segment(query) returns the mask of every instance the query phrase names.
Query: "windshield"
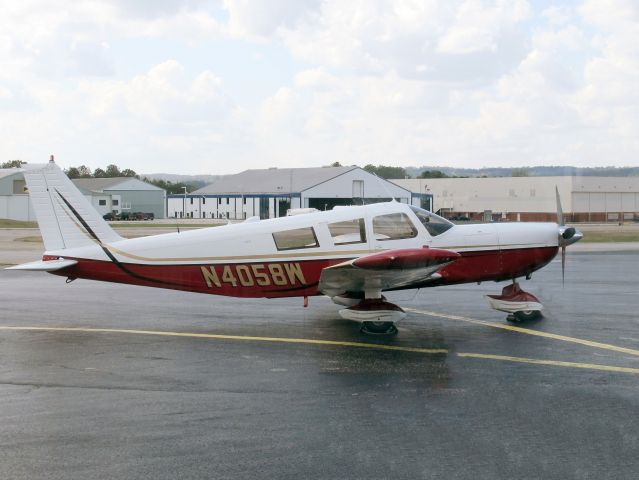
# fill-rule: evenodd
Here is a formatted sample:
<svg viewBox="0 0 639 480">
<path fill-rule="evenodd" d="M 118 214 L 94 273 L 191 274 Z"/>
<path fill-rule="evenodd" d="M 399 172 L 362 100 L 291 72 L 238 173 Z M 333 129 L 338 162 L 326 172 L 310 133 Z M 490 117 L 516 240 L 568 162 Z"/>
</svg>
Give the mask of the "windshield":
<svg viewBox="0 0 639 480">
<path fill-rule="evenodd" d="M 453 227 L 454 224 L 443 218 L 426 210 L 413 206 L 409 206 L 427 230 L 431 236 L 436 236 L 441 234 Z"/>
</svg>

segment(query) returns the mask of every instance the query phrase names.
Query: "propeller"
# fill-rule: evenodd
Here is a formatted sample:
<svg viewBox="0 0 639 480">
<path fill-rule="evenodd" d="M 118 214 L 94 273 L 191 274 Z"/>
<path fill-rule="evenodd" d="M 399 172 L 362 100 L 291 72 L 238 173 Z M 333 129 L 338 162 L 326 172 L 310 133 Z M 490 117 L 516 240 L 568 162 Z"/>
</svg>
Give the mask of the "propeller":
<svg viewBox="0 0 639 480">
<path fill-rule="evenodd" d="M 562 283 L 562 287 L 565 283 L 565 273 L 566 251 L 567 246 L 580 240 L 583 236 L 583 234 L 573 227 L 566 227 L 558 188 L 556 185 L 557 220 L 557 224 L 559 227 L 559 245 L 561 249 Z"/>
<path fill-rule="evenodd" d="M 563 240 L 568 239 L 563 235 L 567 234 L 570 229 L 563 230 L 560 228 L 560 240 L 559 242 L 561 246 L 561 258 L 562 280 L 562 288 L 565 284 L 565 272 L 566 250 L 566 245 Z M 565 225 L 564 217 L 558 187 L 555 187 L 556 192 L 557 214 L 557 224 L 561 227 L 564 227 Z M 575 228 L 572 228 L 572 236 L 575 232 Z"/>
</svg>

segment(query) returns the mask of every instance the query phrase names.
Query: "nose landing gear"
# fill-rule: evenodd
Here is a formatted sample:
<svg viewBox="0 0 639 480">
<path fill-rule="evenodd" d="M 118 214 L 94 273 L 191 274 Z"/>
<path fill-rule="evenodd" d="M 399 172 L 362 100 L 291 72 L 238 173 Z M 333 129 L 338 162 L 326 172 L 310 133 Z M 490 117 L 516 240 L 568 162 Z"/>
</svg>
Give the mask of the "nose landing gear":
<svg viewBox="0 0 639 480">
<path fill-rule="evenodd" d="M 513 283 L 503 288 L 501 295 L 487 295 L 486 297 L 490 305 L 493 309 L 509 313 L 507 320 L 516 323 L 533 320 L 541 317 L 541 311 L 544 307 L 537 298 L 532 294 L 523 290 L 515 280 Z"/>
</svg>

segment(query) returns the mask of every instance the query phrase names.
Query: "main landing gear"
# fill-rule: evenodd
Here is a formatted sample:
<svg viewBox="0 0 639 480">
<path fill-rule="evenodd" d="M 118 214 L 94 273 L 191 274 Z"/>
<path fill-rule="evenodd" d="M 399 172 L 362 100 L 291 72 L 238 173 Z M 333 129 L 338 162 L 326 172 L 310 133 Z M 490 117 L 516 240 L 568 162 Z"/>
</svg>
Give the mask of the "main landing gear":
<svg viewBox="0 0 639 480">
<path fill-rule="evenodd" d="M 538 298 L 523 290 L 515 280 L 513 283 L 503 288 L 501 295 L 487 295 L 486 297 L 490 305 L 493 309 L 509 313 L 507 319 L 508 321 L 517 323 L 534 320 L 540 318 L 543 307 Z"/>
<path fill-rule="evenodd" d="M 388 335 L 396 334 L 398 331 L 395 325 L 396 322 L 404 318 L 407 314 L 398 306 L 386 301 L 384 297 L 364 299 L 354 305 L 338 311 L 343 318 L 360 322 L 362 324 L 360 331 L 367 334 Z"/>
</svg>

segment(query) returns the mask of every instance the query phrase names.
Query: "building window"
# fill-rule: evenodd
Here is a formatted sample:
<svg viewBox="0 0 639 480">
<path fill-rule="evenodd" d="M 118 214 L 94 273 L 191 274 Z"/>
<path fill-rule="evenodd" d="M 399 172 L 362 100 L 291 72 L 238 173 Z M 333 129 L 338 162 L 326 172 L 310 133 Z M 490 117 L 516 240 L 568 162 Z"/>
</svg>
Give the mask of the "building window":
<svg viewBox="0 0 639 480">
<path fill-rule="evenodd" d="M 99 206 L 106 206 L 106 200 L 104 199 L 100 199 L 99 202 Z"/>
<path fill-rule="evenodd" d="M 206 198 L 204 197 L 202 197 L 202 204 L 206 204 Z"/>
<path fill-rule="evenodd" d="M 357 219 L 331 223 L 328 226 L 334 245 L 342 245 L 360 243 L 366 242 L 364 219 Z"/>
<path fill-rule="evenodd" d="M 25 180 L 14 180 L 13 183 L 13 193 L 16 194 L 24 194 L 28 192 L 28 188 L 27 188 Z"/>
<path fill-rule="evenodd" d="M 394 213 L 393 214 L 381 215 L 373 218 L 373 231 L 376 240 L 381 241 L 413 238 L 417 236 L 417 230 L 405 213 Z"/>
<path fill-rule="evenodd" d="M 193 205 L 193 200 L 194 200 L 192 196 L 190 199 L 190 204 Z"/>
<path fill-rule="evenodd" d="M 246 197 L 244 197 L 243 200 L 243 204 L 246 205 L 247 201 Z"/>
<path fill-rule="evenodd" d="M 220 198 L 218 198 L 218 205 L 221 205 L 222 203 L 222 199 Z"/>
<path fill-rule="evenodd" d="M 112 205 L 114 206 L 118 206 L 119 204 L 119 200 L 115 199 L 112 200 Z"/>
<path fill-rule="evenodd" d="M 286 250 L 310 248 L 318 247 L 319 245 L 317 238 L 312 227 L 305 227 L 307 228 L 302 228 L 278 232 L 274 232 L 272 235 L 278 250 Z"/>
<path fill-rule="evenodd" d="M 229 205 L 230 201 L 229 203 L 229 199 L 227 196 L 226 200 L 226 204 Z"/>
</svg>

